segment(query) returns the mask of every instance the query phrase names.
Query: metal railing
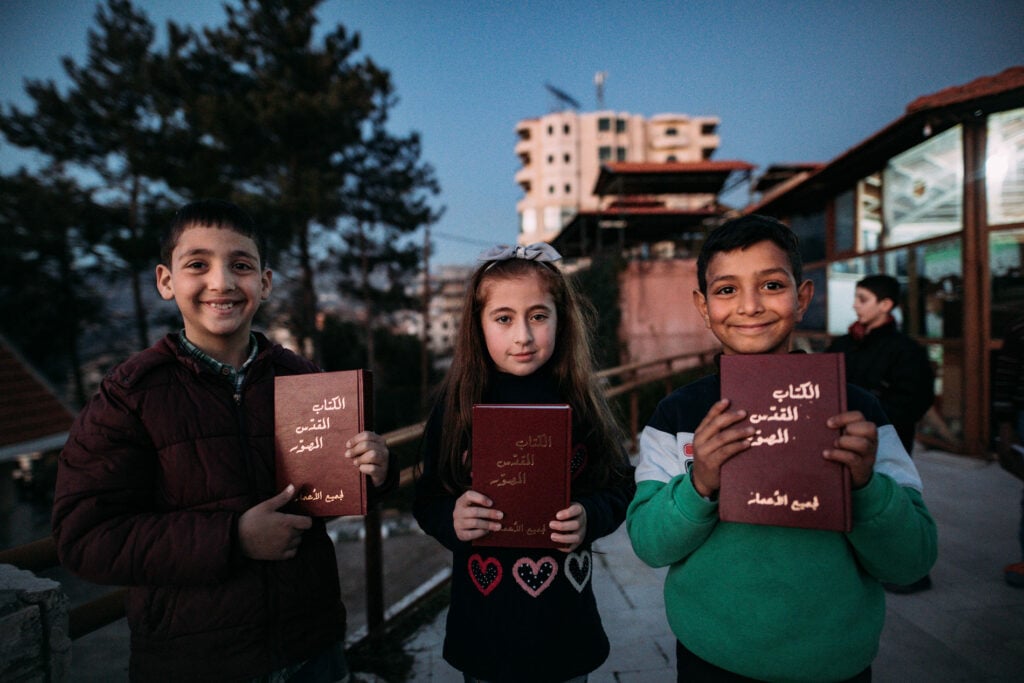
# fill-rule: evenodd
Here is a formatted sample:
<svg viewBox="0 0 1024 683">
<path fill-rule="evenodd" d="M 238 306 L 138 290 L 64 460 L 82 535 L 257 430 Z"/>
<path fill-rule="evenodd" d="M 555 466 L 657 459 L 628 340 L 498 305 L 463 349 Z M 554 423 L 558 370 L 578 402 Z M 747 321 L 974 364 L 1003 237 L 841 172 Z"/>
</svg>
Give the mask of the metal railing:
<svg viewBox="0 0 1024 683">
<path fill-rule="evenodd" d="M 689 369 L 710 365 L 717 349 L 705 349 L 616 367 L 600 371 L 598 375 L 607 385 L 605 396 L 613 398 L 626 394 L 629 402 L 628 431 L 632 439 L 631 450 L 636 451 L 636 439 L 640 429 L 639 389 L 657 382 L 664 382 L 666 395 L 673 388 L 670 382 L 672 376 Z M 389 622 L 412 610 L 435 590 L 444 586 L 446 581 L 434 582 L 428 590 L 414 590 L 414 599 L 402 599 L 400 610 L 386 611 L 384 596 L 384 571 L 381 540 L 381 512 L 379 503 L 370 506 L 364 520 L 365 540 L 366 631 L 364 638 L 378 637 L 386 631 Z M 77 639 L 125 617 L 124 596 L 128 589 L 120 588 L 73 607 L 69 612 L 71 640 Z M 0 564 L 10 564 L 36 573 L 59 565 L 54 538 L 48 537 L 16 547 L 0 551 Z M 390 449 L 418 440 L 422 434 L 425 423 L 419 422 L 383 434 Z M 410 486 L 414 480 L 415 465 L 401 469 L 398 488 Z"/>
</svg>

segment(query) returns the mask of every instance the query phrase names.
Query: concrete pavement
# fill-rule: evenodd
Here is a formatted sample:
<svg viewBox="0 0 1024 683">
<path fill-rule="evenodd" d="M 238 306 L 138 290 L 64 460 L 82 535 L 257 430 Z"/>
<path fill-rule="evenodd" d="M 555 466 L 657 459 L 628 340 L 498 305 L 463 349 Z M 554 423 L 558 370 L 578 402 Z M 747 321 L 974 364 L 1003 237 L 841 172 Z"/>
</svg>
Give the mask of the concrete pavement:
<svg viewBox="0 0 1024 683">
<path fill-rule="evenodd" d="M 1009 587 L 1003 580 L 1001 570 L 1005 564 L 1021 559 L 1017 538 L 1022 484 L 994 464 L 937 451 L 915 451 L 915 459 L 925 484 L 925 499 L 939 527 L 939 559 L 931 574 L 934 584 L 932 590 L 908 595 L 887 594 L 887 616 L 879 654 L 873 665 L 875 683 L 914 683 L 918 681 L 969 681 L 973 683 L 1018 683 L 1024 679 L 1024 589 Z M 675 642 L 663 612 L 662 585 L 665 569 L 650 569 L 633 554 L 624 527 L 595 545 L 594 588 L 612 650 L 607 662 L 590 676 L 591 683 L 643 683 L 675 681 Z M 406 650 L 416 658 L 411 680 L 420 683 L 461 683 L 463 677 L 441 658 L 446 610 L 408 640 Z"/>
</svg>

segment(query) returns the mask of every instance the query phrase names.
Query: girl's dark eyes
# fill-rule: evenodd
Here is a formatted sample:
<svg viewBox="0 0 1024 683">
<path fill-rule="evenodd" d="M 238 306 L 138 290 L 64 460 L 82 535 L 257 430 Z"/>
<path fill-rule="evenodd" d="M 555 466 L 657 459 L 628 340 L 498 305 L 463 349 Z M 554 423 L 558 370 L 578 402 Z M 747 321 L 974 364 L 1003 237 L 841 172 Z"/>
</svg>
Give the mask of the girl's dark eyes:
<svg viewBox="0 0 1024 683">
<path fill-rule="evenodd" d="M 715 290 L 713 294 L 722 295 L 727 295 L 735 293 L 735 287 L 731 286 L 724 286 Z"/>
<path fill-rule="evenodd" d="M 774 290 L 781 289 L 785 287 L 784 283 L 777 281 L 771 281 L 766 283 L 765 283 L 764 287 L 770 290 Z"/>
</svg>

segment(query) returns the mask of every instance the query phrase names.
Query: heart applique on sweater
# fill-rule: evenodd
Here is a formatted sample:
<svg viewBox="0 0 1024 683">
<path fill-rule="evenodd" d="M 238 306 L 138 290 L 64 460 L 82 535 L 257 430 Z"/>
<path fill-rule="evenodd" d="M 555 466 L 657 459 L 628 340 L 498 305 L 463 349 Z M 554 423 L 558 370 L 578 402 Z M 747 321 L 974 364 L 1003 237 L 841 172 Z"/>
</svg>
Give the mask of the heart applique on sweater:
<svg viewBox="0 0 1024 683">
<path fill-rule="evenodd" d="M 521 558 L 515 562 L 513 568 L 515 581 L 532 597 L 537 597 L 550 586 L 558 570 L 558 563 L 552 558 L 546 555 L 535 562 L 529 558 Z"/>
<path fill-rule="evenodd" d="M 491 557 L 485 559 L 479 554 L 475 554 L 469 557 L 468 566 L 472 581 L 479 591 L 485 596 L 494 590 L 501 581 L 503 573 L 501 565 L 496 558 Z"/>
<path fill-rule="evenodd" d="M 592 564 L 591 554 L 588 549 L 579 553 L 569 553 L 565 561 L 565 572 L 570 582 L 578 592 L 582 592 L 591 576 Z"/>
</svg>

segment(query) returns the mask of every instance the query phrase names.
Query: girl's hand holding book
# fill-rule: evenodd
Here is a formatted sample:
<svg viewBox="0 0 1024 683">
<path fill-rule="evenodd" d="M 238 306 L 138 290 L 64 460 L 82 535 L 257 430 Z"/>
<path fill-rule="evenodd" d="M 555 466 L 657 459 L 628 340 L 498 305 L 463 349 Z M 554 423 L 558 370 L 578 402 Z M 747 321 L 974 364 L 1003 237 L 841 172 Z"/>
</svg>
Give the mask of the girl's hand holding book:
<svg viewBox="0 0 1024 683">
<path fill-rule="evenodd" d="M 454 529 L 459 540 L 465 542 L 472 541 L 482 537 L 493 531 L 497 531 L 501 529 L 500 521 L 503 517 L 503 513 L 492 508 L 493 503 L 487 496 L 472 490 L 468 490 L 457 499 L 453 515 Z"/>
</svg>

